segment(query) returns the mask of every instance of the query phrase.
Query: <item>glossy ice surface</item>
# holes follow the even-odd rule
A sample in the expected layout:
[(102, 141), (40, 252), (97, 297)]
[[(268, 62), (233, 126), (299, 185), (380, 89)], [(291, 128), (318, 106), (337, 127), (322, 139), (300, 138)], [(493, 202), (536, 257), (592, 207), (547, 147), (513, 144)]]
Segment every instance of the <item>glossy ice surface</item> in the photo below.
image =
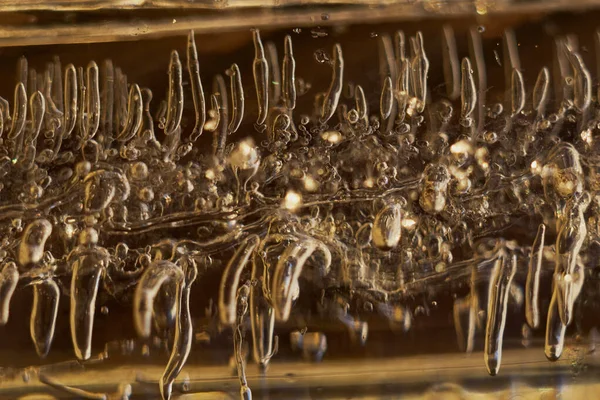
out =
[(0, 15), (7, 23), (0, 36), (3, 53), (0, 116), (0, 397), (15, 398), (45, 394), (51, 398), (366, 398), (593, 398), (598, 391), (596, 344), (598, 340), (600, 220), (597, 139), (600, 128), (598, 89), (600, 37), (594, 24), (599, 14), (586, 2), (467, 2), (269, 4), (189, 2), (187, 11), (177, 11), (177, 3), (113, 4), (83, 1), (76, 5), (28, 2), (8, 7)]

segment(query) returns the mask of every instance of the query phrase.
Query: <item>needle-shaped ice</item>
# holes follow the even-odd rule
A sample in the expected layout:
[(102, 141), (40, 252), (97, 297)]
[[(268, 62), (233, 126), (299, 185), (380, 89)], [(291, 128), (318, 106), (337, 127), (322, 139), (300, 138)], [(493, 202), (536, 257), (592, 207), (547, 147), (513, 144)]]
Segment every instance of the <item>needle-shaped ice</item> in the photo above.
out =
[(206, 118), (206, 110), (205, 97), (201, 80), (197, 50), (194, 35), (194, 31), (190, 31), (188, 36), (187, 51), (187, 63), (191, 86), (195, 113), (195, 124), (192, 132), (190, 135), (190, 140), (194, 142), (202, 135)]
[(117, 140), (121, 142), (127, 142), (136, 136), (140, 130), (142, 125), (143, 109), (143, 105), (141, 91), (138, 85), (134, 84), (130, 89), (128, 98), (127, 115), (126, 123), (122, 130), (118, 133)]
[(341, 45), (339, 44), (335, 44), (333, 50), (333, 56), (332, 65), (333, 71), (330, 85), (324, 97), (321, 112), (321, 119), (323, 123), (327, 122), (334, 114), (337, 108), (341, 94), (343, 85), (344, 69), (344, 62)]
[(504, 331), (506, 320), (510, 285), (516, 272), (517, 262), (516, 255), (510, 256), (506, 254), (500, 254), (495, 263), (490, 280), (489, 286), (485, 340), (485, 349), (484, 354), (486, 366), (490, 375), (496, 376), (500, 368), (501, 362)]
[(549, 90), (550, 78), (549, 71), (547, 67), (543, 67), (538, 75), (533, 91), (533, 108), (539, 115), (543, 115), (549, 99)]
[(297, 95), (295, 73), (296, 64), (294, 56), (291, 36), (287, 35), (284, 40), (284, 57), (282, 67), (282, 92), (285, 106), (290, 110), (296, 109), (296, 99)]
[(174, 50), (171, 53), (169, 68), (169, 77), (168, 100), (167, 111), (165, 123), (165, 135), (172, 135), (180, 128), (181, 120), (183, 112), (184, 98), (182, 83), (182, 66), (180, 61), (178, 52)]
[(269, 70), (267, 60), (266, 60), (264, 47), (261, 40), (259, 30), (253, 30), (253, 36), (255, 51), (255, 57), (253, 63), (253, 72), (256, 90), (258, 109), (258, 117), (256, 122), (259, 126), (264, 123), (267, 117), (269, 104)]
[(237, 64), (233, 64), (231, 67), (231, 72), (230, 81), (232, 103), (231, 112), (231, 118), (228, 129), (232, 133), (236, 132), (239, 128), (242, 122), (244, 114), (244, 96), (241, 73)]
[(80, 360), (86, 360), (91, 357), (92, 337), (96, 307), (96, 301), (100, 279), (109, 261), (109, 255), (107, 251), (97, 246), (98, 235), (95, 230), (89, 228), (80, 234), (80, 248), (76, 249), (69, 257), (72, 271), (70, 291), (70, 320), (71, 336), (76, 357)]
[[(443, 69), (446, 88), (446, 93), (449, 99), (452, 100), (456, 99), (459, 95), (461, 76), (460, 70), (458, 54), (454, 32), (450, 25), (445, 25), (443, 29), (442, 42)], [(464, 79), (464, 67), (463, 69), (463, 81)]]
[(539, 308), (539, 289), (541, 268), (542, 268), (545, 234), (546, 228), (544, 224), (540, 224), (534, 241), (531, 250), (526, 286), (526, 304), (525, 308), (527, 321), (530, 327), (535, 328), (539, 326), (540, 315)]

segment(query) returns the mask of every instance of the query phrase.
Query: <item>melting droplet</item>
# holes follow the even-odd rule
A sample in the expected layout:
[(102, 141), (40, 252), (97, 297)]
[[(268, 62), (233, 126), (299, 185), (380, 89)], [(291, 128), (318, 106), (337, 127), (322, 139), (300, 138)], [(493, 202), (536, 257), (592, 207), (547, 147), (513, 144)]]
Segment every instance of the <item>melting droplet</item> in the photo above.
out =
[(72, 269), (70, 317), (71, 335), (76, 357), (80, 360), (86, 360), (90, 358), (91, 354), (92, 336), (99, 282), (102, 272), (106, 265), (108, 257), (99, 250), (90, 252), (89, 254), (73, 255)]
[(46, 279), (36, 283), (33, 287), (33, 302), (30, 320), (30, 332), (37, 354), (42, 358), (46, 357), (50, 349), (54, 336), (57, 315), (60, 295), (59, 287), (53, 279)]

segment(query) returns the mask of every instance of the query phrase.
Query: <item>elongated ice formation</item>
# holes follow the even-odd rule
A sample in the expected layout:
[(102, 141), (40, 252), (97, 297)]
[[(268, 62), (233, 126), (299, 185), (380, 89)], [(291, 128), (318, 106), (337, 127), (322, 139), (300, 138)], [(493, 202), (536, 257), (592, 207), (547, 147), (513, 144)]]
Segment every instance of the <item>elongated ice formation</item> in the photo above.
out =
[(269, 99), (268, 95), (269, 91), (269, 71), (264, 48), (261, 40), (259, 30), (254, 30), (253, 34), (255, 50), (255, 56), (253, 66), (254, 79), (256, 90), (258, 109), (258, 118), (256, 122), (258, 124), (263, 124), (267, 118)]
[(488, 297), (487, 318), (485, 340), (485, 352), (484, 354), (488, 371), (490, 375), (495, 375), (499, 372), (502, 354), (503, 337), (507, 314), (507, 305), (509, 294), (509, 288), (516, 271), (516, 256), (512, 255), (512, 260), (507, 260), (508, 255), (501, 254), (495, 263), (490, 282)]
[(531, 250), (527, 279), (526, 294), (526, 315), (528, 324), (533, 328), (537, 328), (539, 324), (540, 318), (539, 303), (540, 277), (543, 259), (544, 244), (546, 227), (542, 223), (538, 229), (536, 237)]
[(327, 122), (332, 117), (336, 110), (340, 99), (343, 84), (344, 66), (344, 61), (341, 46), (336, 44), (333, 50), (333, 58), (332, 65), (333, 71), (329, 88), (324, 94), (321, 112), (321, 118), (323, 122)]
[(37, 352), (40, 357), (45, 357), (49, 352), (53, 340), (58, 310), (60, 291), (58, 285), (51, 279), (47, 279), (33, 285), (34, 294), (30, 324), (31, 337)]
[(205, 97), (201, 80), (198, 57), (193, 30), (188, 36), (187, 59), (187, 65), (191, 83), (195, 114), (196, 118), (194, 128), (190, 136), (190, 140), (195, 141), (202, 135), (204, 129), (204, 125), (206, 121), (206, 112)]
[(241, 286), (240, 281), (240, 276), (243, 270), (246, 266), (251, 258), (252, 254), (260, 240), (258, 236), (249, 236), (237, 250), (229, 262), (222, 277), (221, 286), (219, 293), (219, 313), (222, 324), (234, 325), (236, 318), (236, 299), (238, 295), (238, 288)]
[(181, 286), (184, 278), (183, 271), (170, 261), (165, 260), (156, 261), (147, 267), (137, 286), (134, 301), (134, 320), (137, 332), (141, 337), (149, 337), (151, 330), (151, 322), (154, 311), (154, 301), (159, 292), (164, 285), (169, 294), (167, 298), (170, 304), (168, 308), (175, 315), (177, 311), (177, 298), (173, 296), (174, 289)]
[(176, 268), (182, 268), (184, 276), (182, 280), (177, 283), (174, 297), (176, 301), (175, 314), (176, 312), (174, 340), (170, 357), (162, 376), (160, 380), (160, 392), (163, 400), (168, 400), (171, 396), (173, 382), (178, 375), (185, 364), (190, 353), (193, 336), (193, 332), (192, 319), (190, 311), (190, 298), (191, 286), (197, 277), (198, 273), (196, 264), (193, 260), (186, 257), (181, 257), (181, 265)]
[(11, 262), (4, 264), (0, 273), (0, 325), (5, 325), (8, 321), (10, 309), (10, 303), (11, 299), (19, 280), (19, 272), (14, 262)]

